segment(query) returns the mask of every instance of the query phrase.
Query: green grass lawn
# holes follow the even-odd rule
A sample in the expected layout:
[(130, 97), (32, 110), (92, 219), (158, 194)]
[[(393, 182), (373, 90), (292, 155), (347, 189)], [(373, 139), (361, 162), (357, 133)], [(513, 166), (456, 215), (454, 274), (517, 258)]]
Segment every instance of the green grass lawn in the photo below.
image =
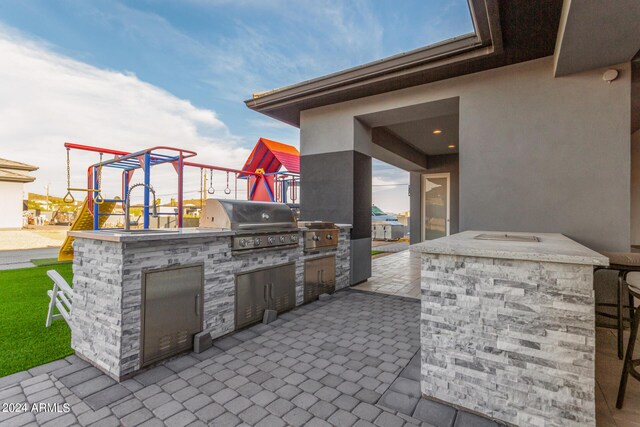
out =
[(0, 377), (31, 368), (73, 354), (70, 344), (70, 329), (63, 319), (54, 320), (52, 326), (47, 330), (45, 323), (49, 299), (45, 291), (52, 289), (52, 282), (45, 273), (54, 268), (71, 284), (73, 265), (66, 263), (30, 268), (0, 271)]
[(372, 250), (371, 253), (372, 256), (383, 253), (385, 252), (381, 251)]

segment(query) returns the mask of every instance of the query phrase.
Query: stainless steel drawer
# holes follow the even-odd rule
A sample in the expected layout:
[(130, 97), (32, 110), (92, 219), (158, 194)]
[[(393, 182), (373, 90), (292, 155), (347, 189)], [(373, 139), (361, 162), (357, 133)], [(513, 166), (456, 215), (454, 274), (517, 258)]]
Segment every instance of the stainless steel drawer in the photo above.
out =
[(143, 274), (142, 289), (142, 365), (146, 365), (178, 353), (191, 349), (193, 344), (193, 335), (202, 330), (204, 266), (200, 265), (178, 266), (148, 271)]

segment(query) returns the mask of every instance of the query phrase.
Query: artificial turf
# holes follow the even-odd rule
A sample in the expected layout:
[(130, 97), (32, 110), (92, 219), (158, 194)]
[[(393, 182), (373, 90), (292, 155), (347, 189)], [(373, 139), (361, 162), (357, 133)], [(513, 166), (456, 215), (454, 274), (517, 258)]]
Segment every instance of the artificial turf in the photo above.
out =
[(62, 264), (70, 264), (73, 262), (71, 261), (60, 261), (59, 262), (57, 258), (44, 258), (40, 259), (32, 259), (31, 262), (32, 263), (36, 266), (52, 266)]
[(46, 328), (45, 324), (49, 300), (46, 291), (52, 289), (53, 283), (46, 274), (48, 270), (55, 269), (71, 284), (72, 264), (58, 264), (38, 267), (0, 271), (0, 377), (31, 368), (73, 354), (70, 344), (70, 329), (63, 319), (54, 320), (50, 328)]

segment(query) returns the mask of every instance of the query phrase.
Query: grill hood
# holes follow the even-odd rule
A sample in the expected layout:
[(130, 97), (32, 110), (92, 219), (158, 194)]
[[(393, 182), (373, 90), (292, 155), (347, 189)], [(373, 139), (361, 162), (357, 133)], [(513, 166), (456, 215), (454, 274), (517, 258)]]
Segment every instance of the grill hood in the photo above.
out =
[(286, 204), (280, 203), (261, 202), (237, 200), (219, 199), (206, 199), (204, 214), (201, 218), (201, 227), (209, 227), (236, 230), (253, 230), (298, 228), (293, 214), (291, 210)]

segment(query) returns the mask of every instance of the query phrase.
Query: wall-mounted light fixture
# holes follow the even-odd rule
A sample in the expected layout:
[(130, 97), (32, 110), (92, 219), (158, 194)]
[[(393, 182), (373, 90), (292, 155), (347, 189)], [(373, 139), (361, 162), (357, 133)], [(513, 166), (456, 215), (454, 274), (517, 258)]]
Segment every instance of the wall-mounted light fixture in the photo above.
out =
[(456, 145), (452, 144), (451, 144), (447, 146), (449, 147), (447, 148), (452, 149), (456, 147)]
[(438, 129), (434, 129), (432, 133), (435, 135), (438, 135), (442, 133), (442, 130)]
[(619, 74), (618, 70), (614, 69), (610, 69), (606, 71), (605, 71), (602, 78), (608, 83), (610, 83), (616, 79), (618, 78)]

